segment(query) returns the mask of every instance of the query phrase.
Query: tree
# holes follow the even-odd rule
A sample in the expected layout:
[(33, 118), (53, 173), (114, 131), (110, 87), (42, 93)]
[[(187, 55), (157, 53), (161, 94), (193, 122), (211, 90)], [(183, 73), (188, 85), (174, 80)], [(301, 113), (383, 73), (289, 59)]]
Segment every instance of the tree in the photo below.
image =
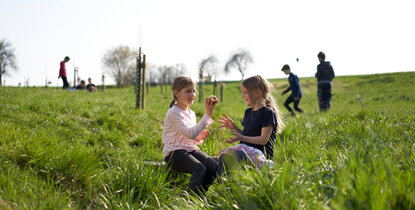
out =
[(204, 73), (206, 73), (207, 77), (208, 77), (211, 79), (215, 78), (214, 79), (216, 82), (216, 78), (217, 70), (216, 66), (218, 62), (218, 59), (214, 56), (212, 55), (202, 60), (200, 64), (200, 68), (202, 68)]
[(175, 72), (173, 76), (173, 80), (177, 77), (179, 76), (186, 75), (187, 69), (186, 71), (186, 66), (182, 63), (178, 63), (177, 65), (176, 63)]
[(157, 73), (156, 70), (157, 69), (156, 65), (148, 63), (146, 65), (146, 79), (149, 84), (152, 85), (156, 84)]
[(209, 78), (212, 80), (213, 76), (214, 78), (213, 95), (217, 94), (216, 93), (217, 81), (216, 83), (217, 75), (217, 69), (216, 67), (218, 60), (215, 56), (212, 55), (202, 60), (200, 64), (200, 68), (204, 70), (202, 71), (207, 74), (208, 78)]
[(136, 59), (137, 53), (133, 51), (127, 46), (120, 46), (109, 50), (105, 53), (102, 59), (102, 62), (108, 73), (115, 79), (117, 87), (121, 87), (125, 85), (133, 83), (133, 78), (135, 78), (136, 63)]
[(0, 86), (2, 86), (2, 80), (3, 82), (2, 76), (5, 75), (9, 75), (12, 70), (17, 70), (17, 66), (16, 64), (14, 50), (12, 47), (11, 43), (4, 39), (0, 41)]
[(248, 68), (247, 69), (248, 64), (253, 62), (253, 59), (249, 51), (243, 49), (239, 49), (236, 53), (234, 53), (226, 64), (224, 69), (225, 73), (229, 73), (231, 69), (235, 68), (241, 73), (242, 79), (243, 80)]

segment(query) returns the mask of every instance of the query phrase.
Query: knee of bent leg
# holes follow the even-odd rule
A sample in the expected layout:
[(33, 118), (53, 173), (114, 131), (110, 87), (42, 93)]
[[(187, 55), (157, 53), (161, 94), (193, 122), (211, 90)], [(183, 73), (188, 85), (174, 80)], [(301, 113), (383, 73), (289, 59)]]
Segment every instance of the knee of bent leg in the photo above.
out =
[(289, 103), (288, 102), (284, 102), (284, 106), (287, 107), (289, 106)]
[(194, 170), (196, 172), (202, 173), (206, 173), (207, 169), (205, 165), (203, 163), (199, 162), (199, 163), (195, 165)]
[(239, 162), (246, 161), (250, 160), (248, 158), (248, 157), (247, 153), (245, 151), (241, 150), (237, 150), (236, 153), (237, 158)]

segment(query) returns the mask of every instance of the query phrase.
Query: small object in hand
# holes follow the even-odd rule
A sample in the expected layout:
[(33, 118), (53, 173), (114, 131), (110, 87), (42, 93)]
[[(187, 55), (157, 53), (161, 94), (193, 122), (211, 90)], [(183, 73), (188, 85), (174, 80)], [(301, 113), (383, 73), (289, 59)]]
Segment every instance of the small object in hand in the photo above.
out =
[(213, 103), (213, 105), (217, 103), (218, 102), (218, 98), (214, 95), (210, 95), (208, 98), (210, 103)]

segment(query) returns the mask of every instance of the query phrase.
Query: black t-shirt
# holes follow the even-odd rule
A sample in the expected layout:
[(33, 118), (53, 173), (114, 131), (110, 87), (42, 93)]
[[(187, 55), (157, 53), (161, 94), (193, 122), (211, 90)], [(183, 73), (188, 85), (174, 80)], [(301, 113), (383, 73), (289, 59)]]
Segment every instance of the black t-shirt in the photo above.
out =
[(95, 85), (91, 83), (92, 84), (88, 84), (86, 87), (88, 91), (93, 91), (92, 87), (95, 87)]
[(269, 140), (266, 145), (251, 144), (251, 143), (241, 141), (240, 143), (256, 148), (262, 151), (266, 156), (268, 160), (273, 157), (274, 146), (276, 137), (277, 118), (275, 112), (270, 108), (265, 106), (255, 111), (253, 111), (252, 107), (245, 110), (245, 114), (241, 125), (245, 127), (244, 128), (241, 135), (250, 136), (260, 136), (262, 128), (267, 126), (272, 125), (272, 133)]
[(85, 86), (78, 85), (79, 86), (76, 86), (77, 91), (78, 90), (82, 90), (85, 89)]

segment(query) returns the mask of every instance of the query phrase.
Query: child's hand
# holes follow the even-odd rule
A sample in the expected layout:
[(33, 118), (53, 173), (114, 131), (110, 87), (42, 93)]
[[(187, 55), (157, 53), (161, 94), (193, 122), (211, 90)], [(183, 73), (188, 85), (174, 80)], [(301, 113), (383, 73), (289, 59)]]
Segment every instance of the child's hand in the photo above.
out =
[(218, 101), (217, 97), (213, 95), (212, 95), (208, 97), (207, 97), (205, 101), (205, 110), (206, 114), (210, 116), (211, 117), (212, 117), (214, 108)]
[(195, 144), (199, 145), (203, 144), (204, 139), (206, 139), (209, 135), (210, 137), (210, 133), (209, 131), (205, 129), (206, 130), (204, 130), (197, 136), (195, 140)]
[(229, 138), (230, 139), (225, 139), (227, 143), (231, 144), (232, 143), (236, 141), (240, 141), (242, 136), (241, 134), (237, 132), (232, 132), (234, 133), (230, 134), (234, 136)]
[(224, 127), (228, 128), (232, 130), (236, 129), (235, 128), (234, 122), (224, 113), (222, 113), (225, 117), (226, 118), (219, 116), (219, 117), (221, 120), (216, 121), (222, 124), (222, 125), (217, 126), (220, 127)]

